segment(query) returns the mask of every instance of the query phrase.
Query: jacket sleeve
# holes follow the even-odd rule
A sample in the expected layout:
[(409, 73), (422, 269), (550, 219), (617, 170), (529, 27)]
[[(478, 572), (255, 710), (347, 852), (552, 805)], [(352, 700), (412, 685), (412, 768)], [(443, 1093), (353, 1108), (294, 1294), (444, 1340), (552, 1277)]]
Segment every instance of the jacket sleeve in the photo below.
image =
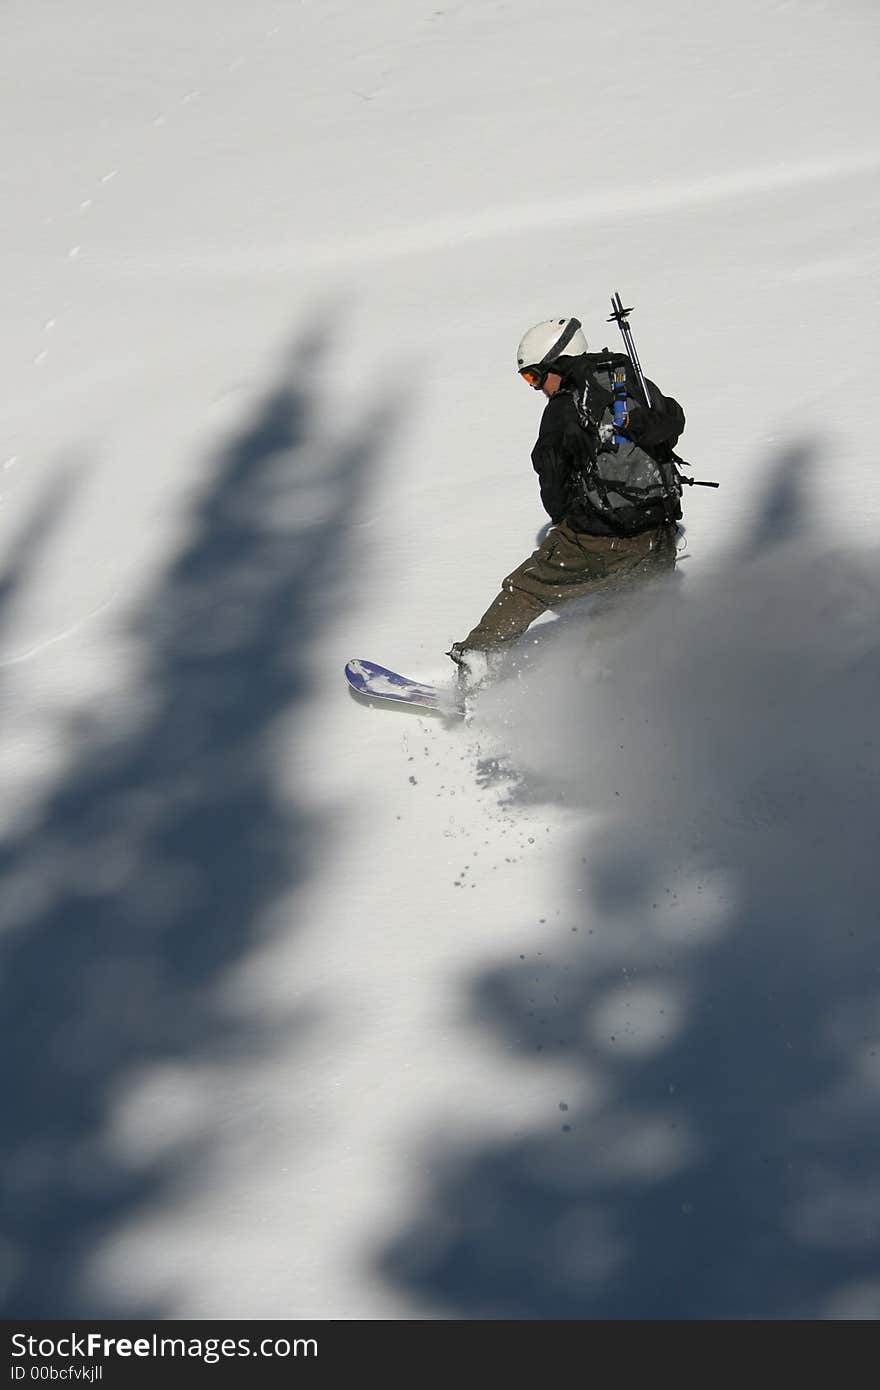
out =
[(542, 444), (539, 438), (532, 452), (532, 463), (538, 478), (542, 505), (554, 524), (559, 523), (564, 518), (566, 507), (566, 491), (565, 484), (567, 473), (559, 450), (547, 444)]
[(674, 447), (685, 427), (685, 417), (683, 409), (674, 398), (664, 396), (654, 382), (647, 380), (652, 403), (650, 411), (642, 406), (635, 406), (629, 413), (625, 434), (634, 442), (649, 450), (657, 445), (667, 445), (670, 449)]
[(590, 440), (580, 425), (574, 405), (569, 396), (557, 396), (549, 401), (544, 411), (537, 441), (531, 455), (532, 465), (538, 476), (542, 504), (554, 525), (562, 521), (568, 508), (569, 483), (573, 470), (595, 455), (590, 453)]

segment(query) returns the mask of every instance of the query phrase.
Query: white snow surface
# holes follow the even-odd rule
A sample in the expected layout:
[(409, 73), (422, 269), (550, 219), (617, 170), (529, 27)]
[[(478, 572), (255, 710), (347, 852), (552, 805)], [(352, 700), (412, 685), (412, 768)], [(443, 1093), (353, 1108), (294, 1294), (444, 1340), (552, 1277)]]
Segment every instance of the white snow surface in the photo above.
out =
[[(880, 944), (877, 905), (880, 470), (876, 442), (880, 13), (864, 0), (571, 3), (322, 0), (322, 4), (16, 0), (2, 8), (3, 273), (0, 626), (4, 1228), (0, 1266), (6, 1316), (188, 1318), (872, 1318), (880, 1315)], [(605, 617), (584, 608), (533, 630), (514, 672), (478, 697), (468, 723), (357, 702), (342, 677), (346, 658), (367, 657), (426, 681), (451, 680), (444, 651), (467, 632), (545, 524), (529, 459), (541, 403), (514, 375), (515, 343), (533, 321), (575, 312), (593, 345), (619, 346), (606, 318), (613, 290), (625, 298), (645, 369), (687, 409), (681, 452), (721, 488), (686, 494), (687, 551), (672, 582)]]

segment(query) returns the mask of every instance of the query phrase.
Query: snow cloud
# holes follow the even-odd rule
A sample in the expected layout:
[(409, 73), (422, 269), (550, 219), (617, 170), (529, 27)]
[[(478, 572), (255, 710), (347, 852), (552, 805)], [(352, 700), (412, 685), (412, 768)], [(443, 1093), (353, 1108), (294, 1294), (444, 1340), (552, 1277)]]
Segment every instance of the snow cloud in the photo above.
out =
[[(517, 1316), (742, 1317), (864, 1316), (877, 1298), (869, 1267), (876, 1269), (877, 1048), (875, 859), (880, 817), (876, 708), (880, 571), (874, 558), (810, 530), (799, 509), (812, 451), (792, 449), (780, 460), (750, 535), (711, 574), (674, 576), (601, 612), (587, 604), (536, 630), (502, 679), (480, 696), (473, 725), (509, 774), (512, 802), (559, 805), (571, 829), (569, 882), (560, 886), (560, 928), (543, 939), (536, 958), (491, 970), (473, 985), (474, 1026), (501, 1034), (518, 1054), (573, 1069), (591, 1083), (581, 1097), (571, 1085), (558, 1133), (536, 1132), (515, 1145), (484, 1144), (440, 1186), (432, 1208), (464, 1231), (488, 1184), (498, 1205), (495, 1222), (460, 1237), (443, 1259), (416, 1271), (418, 1228), (392, 1251), (388, 1266), (466, 1317), (501, 1307)], [(550, 1228), (567, 1236), (553, 1251), (568, 1275), (563, 1296), (546, 1294), (538, 1237)], [(584, 1235), (583, 1211), (600, 1214), (600, 1233)], [(599, 1260), (604, 1276), (595, 1282), (590, 1259)]]

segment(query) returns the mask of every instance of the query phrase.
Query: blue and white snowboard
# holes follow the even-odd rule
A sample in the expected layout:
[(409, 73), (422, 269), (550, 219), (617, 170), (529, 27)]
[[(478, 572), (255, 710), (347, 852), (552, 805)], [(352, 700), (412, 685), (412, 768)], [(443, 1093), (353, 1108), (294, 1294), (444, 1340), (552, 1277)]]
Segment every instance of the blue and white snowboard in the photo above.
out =
[(465, 716), (466, 711), (457, 691), (429, 685), (410, 679), (371, 661), (360, 659), (352, 659), (345, 665), (345, 672), (349, 685), (357, 694), (369, 698), (415, 706), (449, 715)]

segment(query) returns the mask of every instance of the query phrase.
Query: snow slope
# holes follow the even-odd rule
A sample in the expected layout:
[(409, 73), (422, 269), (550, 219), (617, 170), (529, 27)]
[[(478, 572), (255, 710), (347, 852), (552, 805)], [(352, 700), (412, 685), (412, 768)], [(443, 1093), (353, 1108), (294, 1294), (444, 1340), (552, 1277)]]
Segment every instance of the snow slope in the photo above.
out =
[[(176, 5), (12, 3), (3, 12), (4, 327), (0, 500), (4, 1188), (8, 1200), (0, 1263), (7, 1316), (875, 1318), (880, 1312), (877, 1186), (880, 986), (875, 900), (878, 478), (872, 432), (880, 153), (875, 85), (880, 19), (858, 0), (616, 5), (614, 12), (561, 0), (548, 19), (520, 1)], [(688, 412), (682, 452), (722, 488), (687, 495), (687, 551), (669, 588), (613, 620), (579, 612), (536, 629), (516, 676), (484, 695), (467, 726), (357, 704), (341, 680), (347, 657), (370, 657), (424, 679), (445, 677), (444, 649), (467, 631), (544, 524), (528, 459), (540, 405), (512, 372), (520, 332), (548, 314), (577, 312), (593, 344), (613, 341), (607, 300), (621, 290), (647, 370)]]

